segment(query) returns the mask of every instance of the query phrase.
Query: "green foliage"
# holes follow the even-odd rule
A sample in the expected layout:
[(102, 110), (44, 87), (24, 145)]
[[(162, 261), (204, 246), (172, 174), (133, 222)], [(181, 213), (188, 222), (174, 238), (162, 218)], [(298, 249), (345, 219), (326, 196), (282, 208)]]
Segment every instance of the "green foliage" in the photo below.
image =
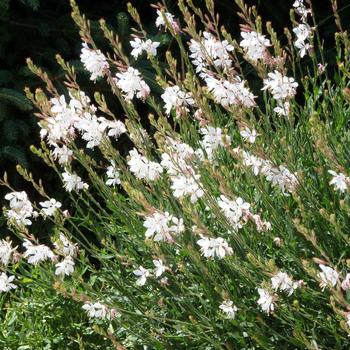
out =
[[(17, 289), (8, 294), (1, 293), (2, 311), (1, 315), (0, 346), (5, 349), (171, 349), (326, 349), (347, 349), (349, 329), (345, 321), (349, 309), (349, 292), (342, 291), (339, 280), (337, 287), (320, 288), (319, 262), (335, 267), (343, 280), (349, 268), (349, 194), (334, 191), (328, 171), (332, 169), (349, 175), (349, 132), (348, 128), (349, 102), (349, 45), (344, 52), (338, 47), (337, 65), (328, 69), (327, 74), (336, 68), (335, 76), (318, 75), (316, 55), (286, 67), (300, 81), (298, 101), (293, 99), (291, 119), (278, 117), (273, 111), (275, 103), (268, 94), (260, 92), (261, 77), (265, 77), (271, 67), (260, 67), (259, 74), (248, 74), (249, 84), (258, 96), (259, 107), (253, 111), (242, 108), (225, 109), (218, 105), (187, 65), (187, 55), (179, 51), (189, 37), (179, 38), (168, 33), (156, 34), (150, 30), (149, 37), (161, 42), (160, 50), (174, 50), (179, 70), (173, 75), (169, 62), (143, 59), (133, 62), (150, 86), (152, 94), (145, 104), (126, 104), (119, 92), (112, 94), (102, 80), (88, 86), (88, 76), (78, 59), (80, 44), (65, 15), (55, 20), (61, 25), (32, 18), (25, 25), (34, 28), (39, 40), (28, 43), (38, 55), (39, 64), (45, 67), (58, 90), (68, 95), (63, 82), (64, 71), (52, 65), (56, 50), (61, 52), (78, 73), (78, 79), (85, 92), (103, 92), (107, 97), (108, 107), (117, 116), (126, 114), (129, 141), (105, 142), (94, 150), (84, 150), (84, 140), (69, 144), (75, 156), (69, 170), (76, 172), (90, 184), (89, 190), (64, 198), (62, 186), (57, 177), (47, 185), (46, 166), (40, 165), (37, 177), (44, 179), (47, 197), (41, 183), (35, 185), (41, 194), (29, 194), (39, 212), (39, 202), (52, 196), (65, 202), (53, 218), (40, 218), (28, 230), (9, 225), (20, 241), (25, 237), (52, 246), (59, 232), (63, 232), (81, 247), (73, 276), (57, 277), (52, 261), (29, 267), (20, 247), (14, 263), (7, 270), (16, 276)], [(171, 175), (164, 173), (157, 181), (148, 183), (138, 179), (129, 171), (126, 158), (121, 155), (133, 142), (142, 154), (157, 162), (164, 153), (173, 154), (166, 142), (166, 137), (172, 137), (204, 152), (198, 120), (186, 111), (179, 119), (173, 110), (172, 118), (164, 116), (160, 95), (168, 83), (180, 84), (194, 96), (204, 112), (201, 123), (221, 128), (231, 139), (232, 145), (224, 145), (218, 149), (214, 162), (193, 160), (190, 165), (199, 173), (205, 196), (195, 204), (187, 198), (174, 196), (171, 186)], [(11, 162), (34, 168), (25, 148), (33, 141), (36, 121), (32, 116), (32, 107), (20, 92), (25, 82), (34, 90), (39, 84), (23, 66), (13, 70), (14, 56), (1, 50), (2, 59), (7, 60), (0, 74), (0, 165)], [(284, 193), (260, 174), (256, 177), (242, 160), (238, 150), (244, 150), (270, 161), (277, 167), (283, 165), (298, 177), (298, 185), (289, 193)], [(271, 222), (272, 231), (261, 232), (249, 219), (239, 231), (232, 228), (216, 203), (221, 193), (233, 198), (240, 196), (250, 203), (252, 212)], [(171, 242), (155, 242), (145, 239), (144, 219), (156, 211), (166, 211), (184, 220), (185, 230)], [(223, 259), (206, 259), (200, 251), (197, 242), (202, 234), (209, 237), (224, 237), (235, 253)], [(120, 36), (126, 52), (130, 50), (131, 19), (119, 7), (115, 7), (110, 26)], [(304, 280), (291, 296), (271, 290), (270, 279), (279, 271), (286, 271), (296, 280)], [(154, 259), (162, 259), (166, 265), (165, 280), (160, 280), (152, 273), (144, 286), (137, 285), (134, 271), (141, 265), (152, 271)], [(117, 312), (112, 319), (89, 319), (81, 307), (85, 301), (101, 302)], [(257, 287), (266, 288), (275, 297), (276, 309), (269, 315), (264, 314), (257, 303)], [(120, 168), (122, 183), (114, 188), (106, 186), (106, 168), (113, 159)], [(246, 144), (239, 135), (242, 124), (256, 129), (259, 135), (255, 144)], [(53, 161), (47, 145), (36, 152), (60, 176), (65, 169)], [(239, 307), (235, 319), (229, 319), (220, 310), (220, 304), (229, 298)], [(6, 50), (8, 43), (19, 37), (1, 25), (0, 47)], [(102, 50), (106, 46), (96, 20), (92, 22), (93, 35)], [(270, 3), (265, 6), (276, 20), (280, 20), (278, 8)], [(38, 9), (39, 1), (24, 1), (33, 10)], [(250, 62), (243, 65), (243, 72), (252, 72), (254, 68)], [(125, 65), (121, 58), (113, 68), (113, 73)], [(23, 177), (33, 184), (33, 177), (22, 170)], [(8, 12), (10, 2), (2, 1), (0, 5)], [(153, 26), (154, 16), (145, 26), (147, 31)], [(108, 2), (100, 7), (105, 11), (112, 5)], [(328, 54), (336, 61), (333, 48)], [(15, 178), (8, 176), (12, 187)], [(154, 77), (157, 70), (165, 74)]]
[(54, 289), (49, 290), (34, 284), (27, 277), (27, 281), (23, 280), (28, 289), (22, 290), (13, 296), (2, 295), (0, 302), (1, 306), (0, 329), (0, 347), (4, 350), (32, 350), (36, 349), (49, 350), (89, 350), (112, 350), (111, 344), (102, 337), (97, 335), (92, 326), (87, 320), (85, 315), (77, 304), (57, 294)]

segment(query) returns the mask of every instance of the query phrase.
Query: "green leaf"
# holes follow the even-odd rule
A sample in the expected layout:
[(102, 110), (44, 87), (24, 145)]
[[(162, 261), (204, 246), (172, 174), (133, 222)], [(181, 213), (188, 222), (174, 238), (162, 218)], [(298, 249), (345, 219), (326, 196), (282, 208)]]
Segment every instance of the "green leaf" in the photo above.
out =
[(28, 99), (21, 93), (13, 89), (3, 88), (1, 89), (0, 90), (0, 100), (6, 101), (6, 102), (15, 106), (21, 110), (24, 111), (29, 111), (33, 109), (32, 105)]

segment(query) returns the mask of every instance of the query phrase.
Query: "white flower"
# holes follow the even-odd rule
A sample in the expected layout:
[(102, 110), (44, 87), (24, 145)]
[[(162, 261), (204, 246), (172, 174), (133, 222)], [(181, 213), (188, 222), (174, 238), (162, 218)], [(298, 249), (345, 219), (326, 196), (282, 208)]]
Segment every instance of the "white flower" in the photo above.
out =
[(73, 156), (73, 151), (69, 149), (66, 145), (64, 145), (61, 147), (53, 143), (54, 149), (52, 153), (52, 154), (55, 160), (59, 159), (58, 160), (59, 164), (62, 165), (66, 165), (69, 163)]
[(264, 55), (268, 46), (271, 46), (270, 40), (265, 38), (265, 36), (259, 33), (252, 31), (250, 32), (241, 32), (241, 35), (243, 39), (240, 43), (240, 46), (245, 49), (246, 54), (249, 59), (255, 62), (260, 59), (264, 58)]
[(297, 282), (293, 282), (293, 281), (286, 273), (282, 272), (278, 272), (275, 276), (271, 278), (271, 282), (273, 290), (277, 291), (280, 290), (286, 292), (288, 296), (292, 295), (292, 294), (296, 288), (297, 289), (299, 285)]
[(65, 189), (69, 192), (75, 191), (77, 192), (84, 189), (88, 189), (89, 185), (83, 182), (81, 178), (78, 175), (69, 173), (68, 171), (65, 171), (62, 175), (64, 186)]
[(234, 81), (232, 82), (223, 79), (219, 80), (211, 76), (206, 76), (205, 81), (209, 91), (213, 93), (215, 102), (219, 103), (225, 108), (229, 107), (233, 105), (241, 105), (248, 108), (254, 107), (256, 104), (254, 100), (255, 96), (251, 93), (249, 89), (245, 87), (245, 82), (241, 81), (239, 77), (236, 77)]
[(51, 249), (44, 245), (33, 245), (33, 243), (26, 239), (25, 240), (23, 244), (23, 245), (26, 249), (26, 250), (23, 255), (27, 259), (29, 264), (37, 265), (40, 262), (45, 261), (49, 259), (54, 260), (55, 256)]
[(260, 288), (258, 288), (259, 298), (257, 302), (260, 306), (262, 310), (263, 311), (269, 315), (270, 313), (274, 311), (274, 297), (269, 292), (264, 289)]
[(157, 48), (159, 47), (160, 43), (158, 42), (153, 42), (152, 40), (148, 39), (143, 43), (143, 50), (150, 56), (156, 56), (157, 54)]
[(234, 200), (230, 200), (222, 194), (218, 200), (218, 205), (221, 209), (221, 210), (229, 221), (233, 228), (236, 230), (242, 227), (241, 219), (246, 216), (247, 213), (249, 213), (250, 204), (246, 202), (241, 198), (239, 197)]
[(309, 38), (312, 34), (312, 30), (310, 26), (309, 25), (305, 23), (302, 23), (293, 29), (293, 31), (297, 37), (296, 43), (299, 42), (303, 42)]
[(273, 186), (279, 186), (282, 192), (285, 193), (285, 191), (294, 192), (298, 184), (298, 180), (296, 176), (292, 173), (285, 167), (281, 165), (277, 168), (272, 166), (268, 161), (265, 161), (261, 171), (265, 176), (267, 181), (271, 182)]
[(297, 37), (295, 42), (294, 43), (295, 47), (299, 49), (299, 53), (301, 57), (304, 57), (307, 53), (312, 47), (312, 45), (308, 42), (306, 41), (311, 40), (313, 31), (311, 27), (305, 22), (304, 23), (300, 23), (298, 26), (293, 29), (293, 31)]
[[(93, 110), (94, 106), (90, 105), (90, 100), (88, 96), (86, 96), (84, 92), (80, 91), (79, 93), (75, 92), (75, 97), (70, 91), (69, 94), (71, 99), (68, 105), (63, 95), (58, 98), (54, 98), (50, 99), (52, 116), (38, 123), (42, 129), (40, 133), (42, 138), (46, 138), (49, 144), (57, 148), (59, 147), (56, 145), (62, 142), (67, 144), (76, 137), (74, 125), (80, 118), (84, 109), (89, 109)], [(64, 147), (62, 150), (58, 149), (54, 151), (54, 156), (60, 158), (62, 153), (62, 163), (67, 163), (72, 153)]]
[(105, 118), (99, 118), (95, 115), (87, 112), (86, 111), (79, 120), (74, 123), (75, 128), (81, 133), (83, 140), (87, 141), (86, 148), (93, 148), (100, 145), (101, 141), (102, 141), (107, 124), (104, 122)]
[(90, 80), (95, 80), (100, 77), (104, 76), (106, 71), (109, 69), (109, 65), (103, 53), (99, 50), (94, 50), (89, 48), (86, 42), (82, 43), (82, 47), (80, 58), (84, 65), (85, 69), (91, 73)]
[(235, 306), (231, 300), (225, 300), (219, 307), (227, 316), (230, 319), (234, 319), (237, 311), (238, 310), (236, 306)]
[(55, 201), (57, 200), (53, 198), (51, 199), (43, 202), (39, 202), (40, 206), (42, 206), (41, 214), (44, 216), (53, 216), (56, 210), (60, 208), (61, 208), (62, 204), (58, 201)]
[(69, 276), (70, 275), (74, 272), (74, 268), (75, 264), (73, 258), (70, 256), (66, 256), (63, 260), (55, 265), (56, 268), (55, 273), (56, 275), (60, 275), (64, 276), (65, 275)]
[(138, 152), (135, 148), (129, 152), (129, 157), (128, 164), (132, 173), (139, 179), (143, 179), (147, 181), (154, 181), (160, 178), (161, 173), (162, 175), (163, 170), (162, 166), (158, 163), (150, 161), (144, 156), (138, 153)]
[(27, 196), (26, 192), (22, 191), (23, 192), (12, 192), (5, 195), (5, 199), (9, 201), (10, 210), (6, 211), (5, 214), (9, 219), (15, 220), (18, 225), (23, 226), (31, 225), (32, 221), (28, 218), (37, 217), (37, 213), (33, 209), (32, 205)]
[(173, 242), (173, 234), (178, 234), (184, 231), (183, 220), (175, 217), (171, 215), (167, 212), (162, 213), (160, 212), (156, 212), (152, 215), (147, 217), (143, 224), (146, 229), (145, 236), (147, 239), (151, 238), (155, 241), (164, 241)]
[(302, 17), (302, 19), (304, 22), (307, 18), (308, 14), (311, 14), (311, 10), (306, 8), (305, 4), (304, 4), (303, 0), (297, 0), (293, 3), (293, 7), (295, 8), (297, 14)]
[(247, 127), (244, 128), (244, 129), (240, 131), (240, 134), (245, 141), (247, 141), (252, 144), (255, 142), (257, 135), (257, 133), (255, 129), (251, 130)]
[(288, 195), (286, 192), (294, 192), (299, 183), (295, 173), (293, 174), (290, 170), (285, 167), (281, 165), (277, 167), (274, 166), (271, 161), (256, 157), (248, 152), (242, 151), (243, 164), (252, 168), (253, 173), (257, 176), (259, 173), (265, 176), (267, 181), (271, 182), (272, 186), (278, 186), (281, 190), (283, 194)]
[(254, 174), (256, 176), (258, 175), (263, 164), (263, 160), (250, 154), (250, 153), (244, 151), (242, 155), (243, 155), (243, 163), (246, 167), (247, 166), (251, 167)]
[(278, 100), (277, 107), (274, 108), (274, 112), (281, 116), (288, 116), (290, 113), (290, 102), (286, 101), (285, 102), (280, 100)]
[(17, 288), (17, 286), (11, 282), (14, 280), (15, 276), (7, 276), (3, 271), (0, 276), (0, 292), (8, 292), (9, 290)]
[(335, 190), (339, 190), (342, 194), (343, 193), (348, 189), (349, 178), (347, 177), (342, 173), (337, 174), (337, 173), (331, 170), (329, 170), (328, 173), (330, 173), (333, 177), (331, 181), (328, 183), (331, 185), (333, 185)]
[(150, 93), (150, 89), (148, 85), (142, 80), (140, 72), (136, 69), (129, 67), (126, 72), (116, 74), (115, 83), (121, 90), (124, 94), (125, 101), (131, 101), (135, 96), (139, 99), (145, 100)]
[(321, 279), (320, 286), (322, 289), (323, 290), (327, 287), (335, 287), (338, 281), (339, 275), (335, 270), (330, 267), (320, 264), (319, 266), (322, 271), (323, 272), (318, 273), (318, 275), (320, 278)]
[[(173, 15), (167, 12), (163, 12), (159, 10), (157, 10), (157, 18), (155, 23), (156, 27), (164, 27), (166, 30), (168, 24), (172, 27), (175, 32), (179, 32), (180, 29), (179, 26), (175, 20)], [(166, 21), (165, 19), (166, 17)]]
[(107, 135), (116, 139), (118, 139), (121, 134), (126, 133), (126, 128), (124, 123), (118, 120), (112, 121), (106, 120), (104, 121), (107, 125), (107, 127), (109, 130), (107, 134)]
[(60, 233), (58, 241), (54, 242), (55, 250), (56, 248), (57, 253), (66, 257), (67, 256), (76, 257), (78, 250), (77, 244), (73, 243), (62, 233)]
[(82, 307), (87, 313), (90, 318), (95, 318), (104, 319), (109, 316), (109, 312), (108, 308), (104, 305), (98, 302), (94, 303), (86, 302)]
[(227, 135), (223, 133), (221, 128), (215, 128), (211, 126), (207, 126), (200, 129), (200, 133), (203, 135), (203, 139), (200, 143), (205, 150), (210, 161), (213, 157), (213, 153), (221, 146), (230, 145), (231, 143), (231, 138)]
[(157, 49), (160, 44), (159, 42), (153, 42), (149, 39), (145, 41), (141, 40), (141, 39), (137, 37), (132, 41), (130, 41), (130, 44), (133, 49), (131, 52), (131, 54), (136, 60), (140, 54), (141, 55), (144, 50), (147, 54), (151, 56), (155, 56), (157, 53)]
[(146, 283), (147, 279), (150, 275), (150, 272), (146, 269), (141, 266), (140, 265), (138, 269), (133, 271), (134, 275), (138, 277), (136, 283), (138, 286), (142, 286)]
[(257, 231), (260, 232), (266, 231), (270, 231), (272, 227), (270, 222), (266, 221), (263, 221), (261, 217), (257, 214), (253, 215), (253, 214), (246, 216), (249, 218), (256, 224)]
[(171, 220), (169, 221), (170, 227), (169, 226), (170, 231), (177, 235), (185, 231), (185, 227), (182, 218), (179, 219), (171, 215)]
[(137, 57), (142, 54), (143, 48), (143, 42), (140, 38), (136, 37), (133, 41), (130, 41), (130, 44), (133, 49), (131, 52), (131, 54), (135, 59), (139, 58)]
[(223, 259), (226, 255), (230, 255), (234, 254), (232, 249), (228, 244), (226, 240), (220, 237), (216, 238), (209, 238), (201, 235), (201, 239), (197, 241), (197, 243), (201, 248), (201, 253), (204, 257), (213, 259), (216, 257), (219, 259)]
[(176, 86), (167, 87), (161, 97), (165, 103), (165, 106), (166, 114), (170, 114), (171, 109), (175, 108), (178, 115), (183, 109), (187, 110), (186, 106), (190, 106), (194, 105), (194, 101), (192, 97), (191, 98), (191, 94), (181, 90), (180, 87), (175, 85)]
[(305, 56), (313, 47), (311, 44), (303, 41), (296, 41), (295, 44), (296, 48), (300, 49), (299, 50), (299, 54), (301, 58)]
[(342, 289), (345, 291), (348, 291), (346, 290), (350, 289), (350, 273), (347, 273), (346, 277), (345, 278), (341, 284)]
[(171, 179), (172, 183), (171, 188), (173, 192), (174, 197), (181, 198), (186, 196), (190, 196), (191, 203), (197, 202), (199, 198), (201, 198), (204, 194), (201, 183), (199, 182), (200, 178), (200, 175), (193, 174), (195, 175), (190, 175), (186, 176), (182, 175), (176, 176), (172, 176)]
[(199, 75), (204, 78), (204, 77), (208, 76), (207, 69), (208, 65), (213, 65), (217, 68), (221, 68), (226, 69), (231, 67), (232, 63), (229, 53), (234, 50), (233, 46), (229, 44), (227, 40), (221, 41), (216, 39), (212, 34), (208, 32), (204, 32), (203, 37), (200, 42), (198, 42), (192, 39), (191, 40), (189, 47), (191, 53), (190, 56), (194, 65), (196, 66), (196, 72), (201, 74)]
[(5, 266), (7, 266), (9, 263), (11, 259), (13, 253), (16, 249), (18, 247), (12, 248), (12, 241), (7, 241), (2, 239), (1, 241), (0, 239), (0, 262)]
[(279, 72), (275, 70), (273, 73), (268, 73), (268, 78), (264, 80), (264, 86), (261, 90), (268, 90), (273, 94), (274, 99), (279, 100), (285, 100), (295, 96), (296, 92), (296, 88), (298, 87), (298, 83), (293, 78), (284, 76)]
[(120, 176), (120, 174), (118, 170), (114, 161), (112, 159), (111, 164), (111, 165), (107, 167), (107, 175), (108, 179), (106, 182), (106, 184), (110, 186), (114, 186), (121, 183)]
[(166, 270), (166, 268), (163, 263), (162, 260), (158, 259), (160, 260), (153, 260), (153, 263), (155, 267), (154, 271), (154, 275), (157, 277), (160, 277)]

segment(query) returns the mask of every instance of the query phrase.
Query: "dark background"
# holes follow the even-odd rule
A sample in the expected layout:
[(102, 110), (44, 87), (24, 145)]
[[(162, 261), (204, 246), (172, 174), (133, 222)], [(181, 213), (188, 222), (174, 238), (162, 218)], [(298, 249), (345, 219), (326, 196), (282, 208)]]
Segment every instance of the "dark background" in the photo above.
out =
[[(58, 68), (55, 59), (56, 53), (60, 53), (65, 59), (74, 63), (81, 72), (81, 81), (88, 80), (88, 76), (83, 72), (79, 59), (81, 44), (77, 29), (70, 16), (69, 0), (0, 0), (0, 175), (7, 171), (11, 184), (18, 190), (24, 189), (30, 192), (30, 187), (26, 185), (16, 173), (15, 166), (19, 163), (26, 167), (37, 177), (45, 177), (45, 182), (49, 184), (52, 195), (62, 196), (61, 187), (47, 169), (29, 150), (30, 145), (39, 143), (39, 131), (37, 126), (33, 108), (23, 95), (23, 90), (26, 85), (33, 90), (42, 83), (26, 69), (25, 59), (30, 56), (35, 63), (47, 70), (58, 88), (62, 87), (63, 72)], [(92, 22), (92, 30), (95, 38), (102, 48), (107, 47), (98, 28), (98, 19), (103, 17), (121, 38), (127, 46), (133, 24), (126, 10), (127, 1), (109, 0), (76, 0), (81, 10)], [(251, 0), (246, 2), (256, 5), (264, 21), (271, 21), (276, 31), (282, 36), (284, 26), (290, 26), (289, 13), (293, 0)], [(334, 48), (333, 39), (335, 27), (329, 0), (314, 0), (313, 4), (320, 33), (325, 42), (326, 58), (331, 67), (334, 61)], [(215, 4), (222, 23), (235, 37), (239, 37), (239, 25), (241, 21), (236, 14), (237, 8), (232, 0), (216, 0)], [(155, 10), (149, 6), (153, 1), (140, 0), (134, 1), (129, 1), (138, 9), (144, 24), (151, 34), (158, 35), (154, 28)], [(343, 21), (344, 29), (349, 29), (350, 1), (339, 1), (339, 7)], [(175, 1), (167, 0), (169, 11), (180, 17)], [(102, 83), (90, 84), (93, 88), (108, 94), (108, 89)], [(162, 33), (162, 46), (171, 45), (171, 38)], [(5, 192), (5, 188), (0, 188), (0, 204), (3, 204), (2, 198)], [(203, 8), (204, 1), (193, 1)], [(5, 219), (0, 220), (0, 230)], [(30, 197), (35, 197), (35, 193), (30, 193)]]

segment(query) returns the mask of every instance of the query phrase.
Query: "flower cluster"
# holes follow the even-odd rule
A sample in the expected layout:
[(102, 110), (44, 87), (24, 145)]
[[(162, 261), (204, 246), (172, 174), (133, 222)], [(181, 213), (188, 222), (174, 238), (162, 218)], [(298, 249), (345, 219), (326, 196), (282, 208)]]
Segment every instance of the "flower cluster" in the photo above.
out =
[(95, 318), (104, 320), (106, 319), (110, 320), (114, 318), (116, 315), (116, 311), (114, 308), (110, 309), (106, 305), (99, 302), (91, 303), (93, 302), (86, 302), (82, 307), (83, 310), (87, 312), (89, 318)]
[(90, 187), (89, 186), (88, 184), (83, 182), (81, 178), (78, 175), (70, 173), (67, 169), (62, 175), (62, 179), (64, 188), (69, 192), (75, 191), (78, 192), (81, 190), (86, 190)]
[(12, 283), (15, 277), (16, 276), (7, 276), (3, 271), (0, 276), (0, 292), (7, 292), (13, 289), (17, 288), (17, 286), (13, 283)]
[(141, 38), (136, 37), (134, 40), (130, 41), (130, 44), (133, 49), (130, 54), (136, 59), (145, 51), (148, 55), (152, 56), (156, 56), (157, 54), (157, 49), (160, 44), (159, 42), (153, 42), (152, 40), (148, 39), (146, 41), (139, 39)]
[(58, 241), (54, 242), (55, 247), (57, 252), (63, 259), (55, 265), (56, 268), (55, 273), (56, 275), (65, 276), (65, 275), (70, 276), (74, 271), (75, 264), (74, 259), (77, 255), (78, 251), (77, 245), (72, 243), (64, 234), (60, 233)]
[(142, 179), (148, 181), (153, 181), (158, 180), (163, 171), (163, 168), (159, 163), (150, 161), (144, 156), (138, 153), (138, 152), (135, 148), (129, 152), (129, 158), (128, 163), (130, 170), (138, 179)]
[(192, 203), (197, 202), (204, 194), (200, 180), (200, 175), (196, 173), (194, 169), (191, 165), (195, 155), (195, 151), (189, 145), (178, 142), (174, 139), (168, 138), (166, 141), (167, 153), (162, 153), (161, 157), (162, 157), (161, 165), (165, 168), (171, 180), (171, 187), (173, 194), (176, 198), (181, 198), (189, 196)]
[(200, 143), (207, 155), (209, 160), (212, 160), (214, 156), (214, 152), (221, 146), (223, 147), (227, 145), (227, 146), (231, 144), (231, 139), (228, 135), (224, 134), (221, 128), (215, 128), (211, 126), (207, 126), (200, 129), (200, 133), (203, 135), (203, 139)]
[(226, 108), (232, 106), (243, 106), (249, 108), (256, 106), (255, 97), (245, 85), (245, 82), (241, 80), (238, 76), (231, 81), (224, 79), (218, 79), (212, 76), (207, 76), (205, 80), (208, 90), (213, 94), (215, 102), (220, 104)]
[(105, 183), (109, 186), (114, 186), (121, 183), (119, 170), (118, 170), (114, 161), (112, 159), (111, 164), (111, 165), (107, 167), (107, 171), (106, 174), (108, 178), (107, 182)]
[(142, 78), (140, 73), (136, 68), (129, 67), (125, 72), (117, 73), (114, 79), (115, 83), (124, 94), (123, 96), (128, 103), (136, 96), (136, 98), (144, 100), (146, 99), (150, 92), (150, 88)]
[(157, 242), (160, 241), (169, 242), (173, 242), (175, 236), (181, 233), (185, 230), (183, 223), (183, 219), (179, 219), (172, 215), (167, 212), (162, 213), (157, 211), (153, 214), (145, 219), (143, 226), (147, 229), (144, 236), (148, 239), (152, 239)]
[(295, 78), (285, 76), (280, 72), (275, 70), (274, 72), (268, 73), (268, 77), (264, 81), (264, 86), (261, 90), (268, 90), (271, 92), (274, 99), (277, 100), (278, 106), (273, 110), (278, 114), (286, 116), (289, 115), (290, 104), (289, 104), (288, 100), (295, 96), (296, 92), (296, 88), (298, 87), (298, 83), (293, 79)]
[(5, 195), (5, 199), (9, 201), (10, 209), (4, 212), (8, 219), (13, 220), (20, 226), (27, 226), (32, 224), (31, 218), (36, 218), (38, 214), (34, 209), (25, 191), (20, 192), (12, 192)]
[(308, 21), (308, 16), (311, 15), (311, 10), (306, 7), (303, 0), (297, 0), (292, 4), (296, 12), (300, 17), (301, 22), (293, 29), (294, 34), (296, 35), (296, 39), (294, 43), (295, 47), (299, 50), (300, 57), (304, 57), (313, 47), (312, 43), (313, 35), (313, 29), (309, 26)]
[(259, 298), (257, 302), (261, 308), (263, 312), (264, 312), (269, 315), (270, 313), (274, 311), (275, 307), (276, 298), (275, 295), (270, 294), (269, 291), (266, 290), (262, 288), (258, 288)]
[(50, 248), (45, 245), (41, 244), (39, 245), (35, 245), (30, 241), (26, 239), (27, 240), (24, 240), (23, 246), (26, 250), (23, 255), (24, 258), (26, 258), (29, 264), (37, 265), (39, 263), (51, 259), (49, 260), (53, 260), (55, 259), (55, 255)]
[(223, 259), (227, 254), (228, 256), (233, 254), (233, 250), (228, 244), (226, 240), (221, 237), (215, 238), (209, 238), (201, 235), (201, 239), (197, 241), (197, 244), (201, 247), (200, 249), (201, 253), (204, 257), (214, 259), (214, 258)]
[(169, 25), (170, 25), (174, 31), (176, 33), (180, 31), (180, 28), (174, 17), (171, 13), (167, 12), (164, 12), (160, 10), (157, 10), (157, 18), (155, 23), (156, 27), (163, 27), (166, 29), (168, 24)]
[(88, 45), (85, 41), (82, 46), (80, 58), (86, 70), (91, 73), (90, 79), (95, 81), (96, 79), (104, 76), (109, 69), (109, 65), (104, 54), (99, 50), (90, 49)]
[[(148, 278), (153, 275), (150, 271), (142, 266), (139, 266), (138, 269), (137, 269), (133, 271), (134, 275), (138, 278), (136, 281), (136, 285), (141, 286), (145, 285), (147, 281), (147, 277)], [(157, 259), (159, 260), (153, 260), (154, 268), (153, 273), (156, 278), (157, 278), (161, 277), (166, 270), (167, 268), (161, 259)], [(164, 279), (162, 279), (163, 281), (164, 283)]]
[(240, 43), (240, 45), (245, 51), (246, 55), (248, 59), (254, 62), (263, 59), (266, 54), (267, 47), (271, 46), (270, 40), (265, 38), (265, 36), (261, 34), (254, 31), (249, 32), (240, 32), (243, 39)]
[(293, 295), (294, 290), (301, 286), (301, 282), (293, 282), (293, 280), (289, 277), (287, 273), (279, 271), (276, 275), (271, 278), (271, 282), (272, 288), (275, 292), (279, 290), (283, 291), (289, 296)]
[(243, 164), (248, 167), (251, 168), (255, 176), (261, 174), (274, 186), (278, 186), (283, 193), (289, 192), (293, 193), (298, 185), (298, 181), (296, 175), (290, 172), (291, 171), (281, 164), (277, 167), (273, 165), (271, 161), (256, 157), (248, 152), (244, 151), (242, 153), (243, 160)]
[(53, 198), (49, 199), (49, 200), (42, 202), (39, 203), (42, 208), (40, 213), (45, 217), (52, 216), (53, 216), (58, 209), (61, 208), (62, 204), (60, 202)]
[(3, 240), (0, 240), (0, 263), (4, 266), (6, 266), (13, 260), (13, 256), (16, 251), (16, 248), (18, 247), (13, 248), (12, 245), (12, 241), (5, 240), (1, 239)]
[(232, 201), (222, 194), (217, 201), (218, 205), (225, 216), (228, 220), (232, 227), (235, 231), (243, 227), (249, 220), (253, 221), (256, 225), (258, 231), (267, 231), (271, 229), (271, 224), (262, 220), (260, 216), (256, 214), (252, 214), (250, 210), (250, 204), (246, 202), (241, 198), (239, 197)]
[[(49, 144), (54, 147), (53, 155), (59, 159), (60, 164), (64, 165), (68, 164), (74, 153), (66, 146), (75, 138), (79, 132), (83, 140), (87, 141), (87, 148), (92, 148), (99, 146), (104, 136), (107, 135), (116, 139), (122, 134), (126, 132), (124, 124), (120, 121), (110, 121), (103, 117), (96, 117), (97, 108), (91, 102), (90, 98), (82, 91), (78, 93), (73, 90), (69, 92), (70, 100), (68, 104), (64, 95), (50, 99), (51, 105), (51, 111), (52, 115), (45, 120), (39, 123), (40, 127), (42, 128), (41, 133), (42, 138), (46, 138)], [(59, 145), (64, 142), (63, 146)]]
[(171, 87), (167, 87), (161, 97), (165, 103), (164, 107), (167, 115), (169, 115), (172, 109), (175, 108), (176, 112), (176, 115), (181, 115), (184, 111), (188, 111), (187, 107), (190, 106), (194, 105), (194, 101), (190, 94), (186, 92), (181, 90), (180, 87), (175, 85)]
[(323, 290), (327, 287), (335, 287), (338, 281), (339, 277), (339, 276), (338, 272), (331, 268), (331, 267), (320, 264), (319, 266), (322, 272), (321, 271), (318, 275), (321, 281), (320, 286)]
[(222, 312), (226, 314), (226, 316), (230, 319), (234, 319), (236, 315), (237, 310), (238, 310), (236, 306), (235, 306), (231, 300), (225, 300), (219, 307), (222, 311)]
[(207, 68), (212, 65), (213, 65), (217, 68), (227, 69), (231, 67), (232, 63), (229, 53), (235, 50), (234, 48), (227, 40), (221, 41), (215, 38), (212, 34), (208, 32), (204, 32), (203, 37), (200, 42), (193, 39), (192, 38), (189, 47), (191, 53), (190, 58), (192, 59), (192, 63), (196, 66), (196, 72), (201, 74), (199, 75), (203, 78), (207, 76), (209, 72)]

